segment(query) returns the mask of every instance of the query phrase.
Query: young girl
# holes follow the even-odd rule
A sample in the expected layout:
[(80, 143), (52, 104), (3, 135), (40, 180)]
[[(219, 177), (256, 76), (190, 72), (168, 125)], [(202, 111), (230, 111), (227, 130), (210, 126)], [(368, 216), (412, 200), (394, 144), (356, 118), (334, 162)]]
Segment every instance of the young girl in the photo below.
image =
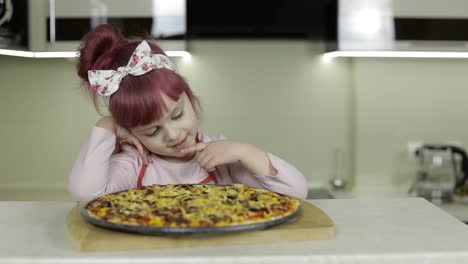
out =
[(96, 108), (100, 97), (106, 100), (111, 117), (107, 116), (100, 119), (92, 129), (87, 140), (82, 146), (69, 178), (69, 191), (74, 200), (87, 201), (104, 194), (146, 185), (187, 183), (192, 184), (224, 184), (241, 183), (252, 187), (266, 189), (300, 198), (305, 198), (308, 190), (306, 180), (302, 173), (289, 163), (248, 143), (232, 141), (208, 136), (199, 131), (199, 105), (198, 100), (182, 77), (177, 73), (174, 65), (159, 47), (148, 41), (132, 41), (124, 39), (117, 29), (109, 25), (100, 25), (84, 37), (77, 68), (78, 74), (92, 95)]

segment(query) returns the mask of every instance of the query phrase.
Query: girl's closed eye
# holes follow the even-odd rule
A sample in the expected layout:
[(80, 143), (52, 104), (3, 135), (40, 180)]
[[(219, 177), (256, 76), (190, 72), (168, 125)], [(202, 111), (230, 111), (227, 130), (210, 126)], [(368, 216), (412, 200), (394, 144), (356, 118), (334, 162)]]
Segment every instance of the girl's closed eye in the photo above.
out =
[[(156, 127), (154, 131), (149, 134), (145, 135), (149, 137), (153, 136), (156, 136), (159, 132), (160, 128), (158, 127)], [(172, 118), (173, 120), (177, 120), (183, 117), (184, 111), (183, 113), (183, 109), (180, 113)]]
[(148, 134), (145, 136), (151, 137), (152, 136), (156, 136), (159, 132), (160, 128), (158, 127), (156, 127), (154, 131), (149, 134)]
[(173, 117), (172, 119), (175, 120), (179, 119), (183, 116), (184, 112), (182, 109), (179, 114)]

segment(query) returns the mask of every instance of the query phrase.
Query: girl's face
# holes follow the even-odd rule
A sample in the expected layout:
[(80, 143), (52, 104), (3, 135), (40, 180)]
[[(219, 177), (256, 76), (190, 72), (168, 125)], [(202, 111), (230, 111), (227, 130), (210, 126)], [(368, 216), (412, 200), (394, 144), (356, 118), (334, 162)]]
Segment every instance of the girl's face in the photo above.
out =
[(191, 159), (194, 154), (188, 154), (180, 153), (181, 149), (186, 147), (195, 143), (195, 139), (198, 129), (198, 119), (193, 107), (186, 93), (183, 93), (177, 102), (163, 94), (163, 99), (168, 111), (164, 113), (162, 118), (150, 124), (133, 128), (131, 131), (138, 139), (149, 151), (162, 157), (168, 160), (181, 161)]

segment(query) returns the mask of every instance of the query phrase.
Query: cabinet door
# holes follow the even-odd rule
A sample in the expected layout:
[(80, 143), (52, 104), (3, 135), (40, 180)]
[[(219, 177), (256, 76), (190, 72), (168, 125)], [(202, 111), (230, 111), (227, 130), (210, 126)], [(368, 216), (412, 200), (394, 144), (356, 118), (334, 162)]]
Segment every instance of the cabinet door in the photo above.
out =
[(29, 46), (28, 25), (28, 0), (0, 0), (0, 49), (12, 49), (27, 50)]
[(120, 0), (90, 0), (86, 1), (66, 0), (29, 0), (29, 24), (31, 28), (29, 36), (31, 40), (30, 51), (76, 51), (84, 34), (98, 25), (106, 23), (111, 24), (119, 28), (126, 37), (137, 36), (151, 37), (157, 41), (165, 51), (178, 50), (186, 50), (185, 38), (186, 32), (186, 15), (185, 0), (140, 0), (136, 1)]

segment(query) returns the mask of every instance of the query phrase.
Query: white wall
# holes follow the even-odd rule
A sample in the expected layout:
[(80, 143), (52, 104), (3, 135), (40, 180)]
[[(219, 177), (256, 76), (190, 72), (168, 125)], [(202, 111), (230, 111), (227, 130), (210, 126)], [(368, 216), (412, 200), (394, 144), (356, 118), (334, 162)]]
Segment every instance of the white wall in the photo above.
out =
[[(191, 62), (175, 59), (181, 73), (188, 81), (195, 93), (200, 97), (204, 111), (204, 130), (210, 134), (223, 134), (230, 138), (248, 141), (284, 158), (297, 166), (308, 178), (311, 185), (317, 185), (327, 182), (331, 169), (331, 161), (333, 150), (338, 147), (350, 154), (350, 93), (350, 68), (347, 60), (324, 65), (318, 56), (323, 52), (320, 45), (302, 41), (196, 41), (190, 43)], [(55, 189), (65, 193), (68, 174), (80, 146), (90, 129), (99, 117), (94, 111), (91, 104), (79, 89), (79, 82), (75, 73), (73, 61), (62, 59), (31, 59), (0, 56), (0, 119), (2, 126), (0, 134), (4, 151), (0, 154), (0, 190), (32, 190)]]
[(390, 187), (406, 190), (414, 179), (417, 164), (413, 161), (409, 161), (406, 148), (409, 141), (421, 141), (429, 143), (437, 143), (456, 142), (461, 143), (464, 147), (468, 147), (468, 61), (464, 59), (361, 59), (354, 59), (353, 68), (356, 114), (356, 130), (355, 151), (356, 165), (356, 183), (358, 188), (377, 190)]
[[(319, 45), (301, 41), (206, 41), (190, 42), (190, 50), (193, 56), (191, 62), (175, 59), (180, 71), (200, 98), (204, 109), (204, 131), (210, 134), (223, 134), (230, 138), (249, 141), (290, 161), (306, 174), (311, 185), (326, 184), (331, 171), (333, 149), (341, 148), (347, 152), (347, 170), (355, 173), (356, 188), (377, 191), (387, 188), (407, 189), (415, 175), (415, 163), (407, 161), (406, 144), (413, 140), (437, 143), (456, 141), (468, 148), (468, 61), (463, 59), (337, 59), (325, 65), (318, 56), (322, 51)], [(30, 190), (53, 189), (65, 193), (68, 174), (80, 145), (86, 137), (89, 130), (99, 117), (94, 111), (91, 104), (79, 89), (79, 82), (75, 74), (73, 61), (61, 59), (31, 59), (0, 56), (0, 113), (2, 149), (0, 156), (0, 191), (3, 195), (6, 190)]]

